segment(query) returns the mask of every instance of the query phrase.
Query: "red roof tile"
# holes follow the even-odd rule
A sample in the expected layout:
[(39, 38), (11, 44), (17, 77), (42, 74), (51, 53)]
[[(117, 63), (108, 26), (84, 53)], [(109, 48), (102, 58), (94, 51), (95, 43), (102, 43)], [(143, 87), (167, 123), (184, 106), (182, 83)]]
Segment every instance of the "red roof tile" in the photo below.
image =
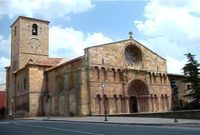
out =
[(83, 57), (84, 56), (80, 56), (80, 57), (75, 58), (71, 60), (67, 60), (65, 59), (60, 62), (60, 63), (55, 66), (51, 67), (45, 70), (47, 71), (47, 72), (57, 68), (60, 67), (64, 66), (65, 65), (73, 63), (73, 62), (81, 60)]
[(37, 65), (48, 66), (55, 66), (64, 60), (66, 61), (66, 59), (62, 58), (47, 58), (37, 61), (31, 63), (30, 61), (29, 64)]

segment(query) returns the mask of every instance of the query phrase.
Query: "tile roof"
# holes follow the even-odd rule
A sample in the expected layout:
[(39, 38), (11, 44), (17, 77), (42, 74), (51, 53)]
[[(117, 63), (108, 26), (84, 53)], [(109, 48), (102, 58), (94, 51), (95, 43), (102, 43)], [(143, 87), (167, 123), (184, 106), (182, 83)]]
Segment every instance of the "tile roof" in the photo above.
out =
[(66, 59), (62, 58), (47, 58), (33, 62), (29, 62), (29, 64), (35, 65), (48, 66), (56, 66), (56, 65), (64, 62), (67, 61)]
[(42, 66), (48, 67), (48, 68), (56, 66), (66, 62), (67, 61), (69, 61), (67, 59), (63, 58), (46, 58), (44, 59), (39, 60), (37, 61), (33, 61), (29, 60), (25, 66), (21, 68), (16, 71), (12, 72), (15, 74), (20, 71), (24, 69), (27, 65), (31, 65)]
[(79, 61), (83, 59), (83, 56), (81, 56), (70, 60), (66, 60), (66, 59), (63, 60), (58, 64), (57, 65), (46, 69), (47, 72), (57, 68), (61, 67), (65, 65), (70, 64), (74, 62)]

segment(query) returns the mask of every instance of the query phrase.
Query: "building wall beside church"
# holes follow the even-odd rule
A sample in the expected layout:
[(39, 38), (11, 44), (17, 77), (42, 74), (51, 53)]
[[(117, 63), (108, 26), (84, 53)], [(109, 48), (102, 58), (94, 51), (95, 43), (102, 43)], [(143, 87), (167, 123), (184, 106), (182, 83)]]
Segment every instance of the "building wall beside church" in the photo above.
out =
[[(192, 86), (190, 85), (192, 84), (187, 82), (186, 84), (185, 80), (189, 77), (188, 76), (182, 75), (173, 74), (169, 74), (169, 78), (171, 83), (174, 83), (175, 82), (177, 88), (177, 92), (178, 93), (174, 94), (174, 98), (177, 98), (176, 101), (177, 99), (177, 102), (175, 106), (182, 107), (184, 107), (186, 103), (188, 103), (190, 101), (188, 97), (185, 96), (190, 92)], [(174, 105), (174, 103), (171, 104)]]

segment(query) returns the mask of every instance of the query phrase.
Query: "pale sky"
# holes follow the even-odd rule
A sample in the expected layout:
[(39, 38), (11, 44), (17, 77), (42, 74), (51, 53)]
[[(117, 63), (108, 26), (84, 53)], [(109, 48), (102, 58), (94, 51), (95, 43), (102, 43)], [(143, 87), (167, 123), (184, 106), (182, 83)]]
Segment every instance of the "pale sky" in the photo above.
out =
[(5, 83), (5, 71), (4, 67), (10, 65), (10, 26), (17, 17), (21, 15), (24, 16), (33, 17), (50, 21), (49, 34), (49, 53), (50, 57), (63, 57), (69, 59), (83, 55), (83, 49), (90, 46), (121, 40), (127, 39), (130, 30), (134, 33), (133, 38), (142, 43), (147, 47), (166, 59), (169, 73), (175, 73), (179, 74), (182, 73), (181, 69), (186, 62), (184, 54), (190, 52), (196, 55), (198, 62), (200, 62), (200, 0), (0, 0), (0, 84)]

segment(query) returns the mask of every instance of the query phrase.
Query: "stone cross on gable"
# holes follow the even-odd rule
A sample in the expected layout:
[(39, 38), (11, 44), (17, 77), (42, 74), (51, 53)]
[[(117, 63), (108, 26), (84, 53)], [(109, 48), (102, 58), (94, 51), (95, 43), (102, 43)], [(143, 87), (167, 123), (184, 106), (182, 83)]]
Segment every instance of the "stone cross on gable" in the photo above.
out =
[(129, 38), (132, 39), (133, 38), (133, 34), (130, 30), (129, 34)]

